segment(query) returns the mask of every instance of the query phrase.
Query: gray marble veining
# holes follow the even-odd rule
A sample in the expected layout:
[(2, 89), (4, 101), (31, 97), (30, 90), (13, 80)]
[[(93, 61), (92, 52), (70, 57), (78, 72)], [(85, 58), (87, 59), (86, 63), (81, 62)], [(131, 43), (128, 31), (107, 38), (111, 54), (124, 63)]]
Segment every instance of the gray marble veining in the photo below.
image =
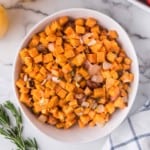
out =
[[(145, 12), (141, 9), (137, 8), (131, 4), (126, 0), (80, 0), (38, 0), (31, 2), (18, 2), (18, 0), (0, 0), (0, 4), (1, 3), (8, 9), (8, 13), (10, 21), (10, 25), (9, 30), (7, 34), (4, 38), (0, 40), (0, 96), (1, 102), (6, 99), (10, 99), (15, 102), (12, 87), (12, 67), (16, 52), (17, 52), (17, 48), (22, 39), (31, 28), (33, 26), (39, 21), (52, 13), (62, 9), (77, 7), (94, 9), (104, 13), (110, 16), (120, 23), (128, 33), (135, 47), (136, 52), (138, 57), (140, 70), (140, 83), (139, 88), (136, 99), (136, 107), (132, 108), (135, 110), (139, 108), (146, 100), (150, 99), (150, 91), (149, 93), (150, 85), (150, 14)], [(67, 145), (58, 144), (57, 142), (50, 139), (47, 141), (42, 140), (47, 138), (43, 135), (37, 138), (39, 142), (41, 140), (44, 144), (41, 145), (42, 150), (49, 150), (46, 145), (52, 146), (54, 150), (60, 149), (60, 147), (63, 149), (67, 149)], [(97, 150), (101, 148), (100, 140), (84, 145), (71, 145), (69, 149), (74, 150), (80, 149), (84, 150), (88, 150), (92, 149)], [(13, 145), (3, 144), (8, 142), (0, 139), (0, 147), (6, 150), (9, 149)], [(31, 129), (26, 128), (26, 134), (30, 134), (36, 136), (40, 134), (37, 130), (33, 128), (36, 133), (30, 133)], [(29, 122), (25, 121), (27, 127), (30, 126)]]

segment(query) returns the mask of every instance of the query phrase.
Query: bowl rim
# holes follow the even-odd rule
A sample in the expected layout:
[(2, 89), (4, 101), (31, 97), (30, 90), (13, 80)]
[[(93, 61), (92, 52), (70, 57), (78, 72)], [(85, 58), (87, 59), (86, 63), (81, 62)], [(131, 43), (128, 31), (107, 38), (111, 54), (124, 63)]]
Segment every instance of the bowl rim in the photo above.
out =
[[(127, 117), (135, 101), (136, 96), (138, 88), (139, 82), (139, 65), (136, 52), (132, 42), (131, 41), (127, 33), (124, 29), (119, 23), (109, 16), (99, 11), (91, 9), (83, 8), (70, 8), (68, 9), (64, 9), (51, 14), (52, 15), (49, 15), (38, 22), (31, 28), (23, 38), (22, 40), (17, 48), (17, 49), (13, 65), (13, 71), (12, 78), (13, 90), (17, 103), (20, 108), (23, 115), (28, 121), (32, 126), (34, 128), (39, 131), (40, 131), (40, 133), (49, 138), (60, 142), (62, 143), (73, 144), (77, 144), (88, 143), (105, 137), (110, 134), (117, 128), (121, 125), (121, 124)], [(95, 13), (100, 14), (106, 18), (107, 18), (113, 22), (115, 22), (121, 29), (124, 33), (124, 34), (128, 39), (131, 45), (133, 50), (134, 50), (135, 60), (134, 59), (136, 65), (137, 75), (136, 73), (137, 80), (136, 80), (134, 89), (133, 94), (133, 99), (130, 107), (124, 116), (125, 117), (122, 117), (115, 127), (111, 128), (111, 131), (108, 133), (106, 133), (102, 136), (97, 136), (94, 138), (84, 141), (72, 141), (72, 142), (65, 140), (61, 141), (61, 140), (56, 138), (52, 136), (50, 136), (45, 133), (39, 128), (31, 121), (21, 105), (20, 101), (19, 103), (19, 98), (17, 97), (17, 93), (15, 81), (15, 72), (17, 65), (17, 60), (19, 56), (19, 53), (25, 41), (32, 33), (34, 31), (44, 22), (50, 18), (56, 15), (61, 15), (61, 13), (67, 12), (71, 12), (69, 11), (89, 11)]]
[(143, 3), (139, 1), (135, 0), (127, 0), (135, 6), (148, 13), (150, 13), (150, 7)]

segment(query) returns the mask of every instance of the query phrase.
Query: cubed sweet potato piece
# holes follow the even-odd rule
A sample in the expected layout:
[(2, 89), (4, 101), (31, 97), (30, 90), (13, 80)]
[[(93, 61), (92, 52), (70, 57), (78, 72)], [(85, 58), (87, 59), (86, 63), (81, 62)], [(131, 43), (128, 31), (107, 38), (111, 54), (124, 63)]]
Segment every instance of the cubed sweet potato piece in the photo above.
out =
[(115, 109), (115, 107), (113, 103), (112, 102), (108, 102), (110, 103), (107, 103), (105, 107), (106, 107), (107, 112), (110, 114), (114, 113)]
[(43, 56), (44, 55), (41, 54), (37, 55), (35, 58), (34, 56), (34, 61), (35, 63), (39, 63), (43, 61)]
[(56, 45), (61, 46), (63, 42), (63, 39), (60, 37), (56, 37)]
[(81, 53), (77, 55), (73, 58), (72, 63), (73, 64), (77, 66), (78, 67), (82, 65), (86, 59), (86, 57), (84, 53)]
[(70, 92), (74, 91), (75, 87), (75, 85), (71, 83), (68, 83), (67, 81), (65, 89), (69, 92)]
[(17, 87), (21, 88), (22, 87), (26, 85), (24, 84), (26, 84), (24, 80), (20, 78), (20, 79), (17, 80), (16, 85)]
[(85, 79), (89, 79), (90, 77), (88, 72), (82, 67), (81, 67), (78, 72), (78, 73), (84, 77)]
[(103, 97), (105, 97), (105, 91), (106, 93), (105, 88), (95, 88), (94, 91), (94, 95), (92, 95), (96, 98)]
[(69, 20), (68, 16), (63, 16), (59, 18), (58, 21), (61, 26), (65, 25)]
[(100, 29), (99, 25), (95, 25), (95, 26), (91, 28), (91, 32), (96, 33), (100, 34), (98, 33), (100, 33)]
[(56, 107), (57, 106), (59, 101), (57, 96), (53, 96), (50, 100), (48, 104), (48, 107), (51, 108)]
[(117, 39), (118, 37), (118, 33), (114, 30), (110, 30), (108, 33), (109, 38), (112, 39)]
[(65, 49), (65, 53), (64, 54), (66, 58), (71, 58), (75, 56), (74, 50), (72, 49)]
[(72, 68), (70, 64), (68, 63), (66, 64), (62, 67), (63, 74), (64, 73), (68, 73), (72, 71)]
[(99, 52), (95, 53), (97, 54), (97, 62), (100, 63), (104, 62), (105, 60), (106, 53), (104, 52)]
[(80, 116), (80, 118), (81, 122), (85, 125), (88, 124), (89, 120), (90, 122), (90, 117), (87, 115), (84, 115)]
[(28, 52), (29, 54), (32, 58), (36, 57), (39, 53), (37, 49), (35, 48), (31, 48), (31, 50), (30, 48)]
[(67, 35), (71, 35), (75, 33), (74, 29), (70, 26), (69, 26), (65, 29), (64, 33)]
[(111, 52), (110, 51), (107, 55), (107, 60), (111, 62), (114, 62), (117, 56), (115, 56), (117, 55)]
[(114, 102), (114, 106), (118, 108), (122, 109), (126, 107), (126, 103), (124, 101), (122, 97), (118, 97)]
[(67, 91), (63, 89), (60, 89), (58, 93), (56, 94), (61, 98), (65, 98), (67, 94)]
[(75, 21), (75, 25), (78, 25), (83, 26), (85, 22), (86, 21), (82, 18), (77, 18)]
[(80, 34), (84, 34), (85, 32), (85, 27), (77, 25), (76, 25), (75, 29), (76, 33)]
[(48, 63), (52, 61), (53, 61), (53, 57), (52, 53), (47, 53), (49, 54), (45, 54), (43, 57), (43, 61), (44, 63)]
[[(67, 91), (71, 93), (68, 93), (66, 97), (65, 98), (66, 102), (71, 101), (74, 99), (74, 93), (70, 91)], [(72, 91), (73, 91), (73, 90), (72, 89)]]
[(96, 44), (91, 46), (90, 47), (90, 48), (93, 53), (97, 53), (97, 52), (101, 51), (102, 45), (103, 47), (102, 42), (96, 42)]
[(86, 48), (84, 45), (80, 45), (75, 49), (77, 53), (83, 52)]
[(88, 59), (90, 63), (97, 63), (97, 54), (87, 54), (87, 59)]
[(87, 18), (85, 24), (85, 25), (89, 27), (94, 27), (92, 26), (96, 25), (97, 21), (93, 18), (89, 17), (91, 18)]
[(96, 114), (94, 118), (94, 122), (97, 123), (105, 124), (103, 123), (105, 123), (105, 119), (103, 115), (99, 114)]
[(62, 29), (61, 28), (61, 27), (58, 21), (54, 20), (56, 21), (51, 22), (50, 27), (51, 31), (54, 33), (58, 30)]

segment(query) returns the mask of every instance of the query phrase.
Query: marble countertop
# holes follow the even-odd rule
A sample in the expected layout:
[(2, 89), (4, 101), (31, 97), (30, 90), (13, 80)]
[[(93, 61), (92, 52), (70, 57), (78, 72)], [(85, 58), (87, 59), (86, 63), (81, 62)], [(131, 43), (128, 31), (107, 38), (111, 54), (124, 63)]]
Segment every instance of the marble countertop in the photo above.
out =
[[(6, 100), (9, 99), (15, 103), (15, 98), (12, 89), (12, 67), (17, 48), (22, 39), (30, 29), (34, 25), (39, 21), (50, 14), (59, 10), (68, 8), (77, 7), (88, 8), (96, 10), (106, 14), (113, 18), (123, 26), (128, 33), (135, 47), (137, 55), (139, 60), (140, 70), (140, 84), (136, 99), (136, 104), (134, 110), (138, 109), (146, 100), (150, 98), (150, 91), (149, 93), (150, 85), (150, 23), (150, 13), (147, 13), (131, 4), (126, 0), (71, 0), (38, 0), (31, 2), (21, 3), (17, 3), (17, 0), (0, 0), (0, 4), (1, 3), (8, 9), (8, 13), (10, 21), (10, 25), (9, 30), (7, 34), (4, 38), (0, 40), (0, 101), (1, 103)], [(31, 125), (28, 121), (24, 120), (25, 124), (25, 132), (24, 134), (32, 137), (36, 137), (39, 144), (41, 150), (50, 150), (48, 149), (59, 150), (60, 148), (63, 150), (69, 149), (70, 150), (100, 150), (104, 143), (105, 139), (98, 140), (87, 144), (73, 145), (62, 144), (47, 137), (31, 126)], [(11, 150), (14, 146), (0, 136), (0, 145), (1, 149), (6, 150)]]

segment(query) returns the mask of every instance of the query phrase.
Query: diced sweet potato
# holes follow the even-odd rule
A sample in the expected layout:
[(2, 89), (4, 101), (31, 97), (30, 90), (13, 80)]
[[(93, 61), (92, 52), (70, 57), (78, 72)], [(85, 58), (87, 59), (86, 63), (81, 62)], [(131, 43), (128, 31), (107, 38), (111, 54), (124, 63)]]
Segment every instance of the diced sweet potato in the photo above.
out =
[(75, 24), (78, 25), (83, 26), (85, 22), (85, 20), (83, 18), (79, 18), (75, 20)]
[(73, 58), (72, 63), (78, 67), (82, 65), (86, 59), (86, 57), (84, 53), (82, 53), (77, 55)]
[(97, 21), (93, 18), (88, 18), (86, 21), (85, 25), (89, 27), (94, 27), (92, 26), (96, 25)]
[(76, 25), (75, 29), (76, 33), (80, 34), (84, 34), (85, 32), (85, 28), (82, 26)]
[(53, 55), (50, 53), (46, 54), (43, 56), (43, 61), (44, 63), (48, 63), (52, 61), (53, 61)]
[(66, 24), (69, 20), (70, 19), (66, 16), (62, 16), (64, 17), (60, 17), (59, 20), (58, 20), (60, 25), (62, 26)]
[(97, 54), (87, 54), (87, 59), (88, 59), (90, 63), (97, 63)]

